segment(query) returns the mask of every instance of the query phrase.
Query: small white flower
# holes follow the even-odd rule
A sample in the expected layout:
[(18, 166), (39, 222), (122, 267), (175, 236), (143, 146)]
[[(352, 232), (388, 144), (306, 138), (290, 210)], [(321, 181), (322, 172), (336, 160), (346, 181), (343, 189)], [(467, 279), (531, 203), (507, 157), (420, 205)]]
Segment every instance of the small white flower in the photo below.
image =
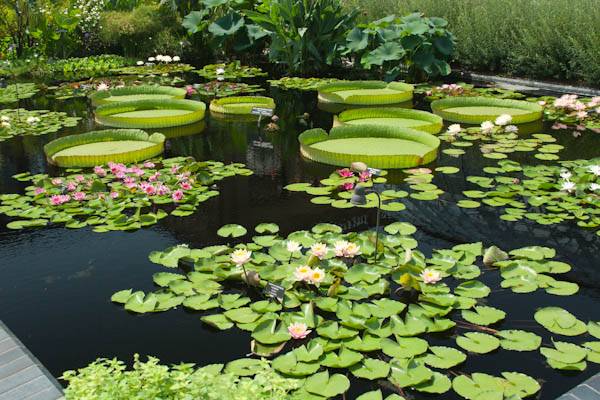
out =
[(224, 81), (224, 77), (220, 75), (218, 77), (217, 75), (217, 80), (220, 81)]
[(179, 56), (175, 56), (172, 58), (173, 62), (179, 62), (181, 60)]
[(144, 65), (144, 61), (137, 61), (136, 65), (137, 64), (139, 66), (140, 66)]
[(565, 180), (569, 180), (572, 176), (572, 173), (566, 170), (564, 170), (560, 172), (560, 176)]
[(31, 116), (27, 118), (26, 122), (30, 125), (37, 124), (40, 120), (39, 118), (34, 116)]
[(572, 182), (567, 180), (562, 183), (560, 191), (572, 192), (576, 188), (576, 184)]
[(7, 116), (1, 116), (0, 119), (0, 121), (5, 122), (9, 122), (10, 120), (11, 119)]
[(593, 165), (589, 167), (589, 171), (595, 175), (598, 176), (600, 176), (600, 165)]
[(339, 257), (344, 257), (345, 252), (347, 247), (349, 243), (346, 241), (336, 241), (334, 244), (334, 251), (336, 256)]
[(500, 126), (504, 126), (508, 124), (512, 121), (512, 116), (508, 114), (503, 114), (499, 116), (498, 116), (495, 121), (495, 124)]
[(495, 126), (493, 122), (489, 121), (484, 121), (481, 125), (481, 132), (485, 134), (491, 133), (491, 132)]
[(451, 134), (455, 134), (459, 133), (462, 129), (461, 125), (459, 124), (453, 124), (449, 126), (447, 132)]
[(235, 249), (231, 254), (231, 261), (237, 265), (242, 265), (249, 261), (251, 257), (252, 252), (245, 249)]
[(217, 68), (216, 70), (216, 74), (219, 75), (221, 75), (225, 73), (225, 69), (223, 68)]
[(148, 61), (150, 62), (154, 62), (156, 60), (155, 57), (148, 57)]
[(173, 62), (172, 61), (172, 60), (171, 56), (164, 56), (162, 60), (167, 63)]
[(595, 183), (591, 183), (589, 187), (590, 190), (593, 191), (598, 191), (600, 188), (600, 184)]
[(155, 61), (163, 61), (163, 55), (156, 55), (155, 59), (157, 60)]
[(10, 128), (11, 126), (12, 125), (8, 122), (4, 121), (3, 120), (0, 124), (1, 127), (6, 128)]
[(101, 83), (96, 87), (97, 91), (105, 91), (109, 89), (109, 86), (105, 83)]
[(286, 245), (288, 251), (292, 253), (295, 252), (299, 251), (302, 249), (302, 245), (295, 241), (289, 240)]
[(503, 129), (508, 133), (517, 133), (518, 131), (518, 127), (515, 125), (508, 125)]

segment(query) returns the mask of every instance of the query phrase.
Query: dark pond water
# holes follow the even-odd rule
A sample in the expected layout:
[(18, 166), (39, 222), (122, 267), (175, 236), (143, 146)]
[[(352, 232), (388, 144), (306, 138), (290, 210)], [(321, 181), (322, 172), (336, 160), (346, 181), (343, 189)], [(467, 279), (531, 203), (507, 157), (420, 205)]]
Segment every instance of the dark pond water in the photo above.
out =
[[(134, 353), (157, 356), (165, 363), (190, 362), (204, 364), (230, 361), (249, 353), (249, 334), (234, 329), (222, 332), (210, 329), (198, 319), (202, 314), (179, 309), (153, 315), (132, 315), (110, 302), (110, 296), (117, 290), (132, 288), (148, 291), (154, 289), (151, 276), (162, 268), (148, 261), (148, 253), (181, 243), (197, 247), (223, 242), (215, 233), (221, 225), (237, 222), (249, 228), (266, 221), (279, 224), (284, 234), (322, 222), (338, 223), (346, 229), (365, 229), (374, 226), (374, 211), (340, 210), (310, 203), (307, 194), (286, 192), (283, 188), (287, 183), (316, 180), (329, 174), (333, 168), (305, 161), (299, 155), (296, 136), (306, 127), (299, 125), (297, 117), (305, 112), (310, 113), (313, 126), (330, 127), (331, 115), (316, 109), (316, 95), (274, 91), (281, 130), (273, 134), (261, 133), (253, 122), (230, 122), (209, 118), (207, 129), (200, 134), (170, 140), (167, 155), (188, 155), (203, 159), (244, 162), (256, 173), (250, 177), (237, 177), (219, 183), (221, 195), (202, 204), (193, 216), (182, 218), (169, 217), (152, 227), (133, 232), (94, 233), (87, 229), (71, 230), (59, 227), (20, 231), (6, 230), (6, 217), (0, 217), (0, 317), (56, 377), (65, 370), (83, 367), (98, 357), (116, 357), (130, 362)], [(556, 248), (559, 258), (575, 266), (566, 278), (579, 284), (582, 288), (577, 295), (568, 297), (551, 296), (539, 291), (533, 294), (516, 295), (509, 291), (496, 290), (489, 298), (490, 305), (504, 309), (509, 316), (499, 329), (526, 329), (541, 334), (548, 345), (551, 337), (531, 319), (536, 308), (551, 305), (564, 307), (583, 320), (600, 320), (600, 236), (568, 224), (543, 226), (527, 222), (506, 222), (499, 219), (497, 210), (487, 207), (471, 210), (458, 208), (455, 203), (462, 190), (474, 188), (465, 180), (468, 175), (481, 175), (482, 167), (496, 163), (483, 157), (473, 147), (460, 159), (441, 154), (434, 166), (449, 165), (461, 167), (461, 173), (436, 177), (435, 183), (447, 192), (439, 201), (405, 201), (407, 209), (401, 213), (385, 214), (386, 219), (409, 221), (419, 228), (416, 238), (425, 253), (459, 243), (480, 241), (507, 249), (531, 245), (542, 245)], [(48, 169), (42, 150), (43, 145), (58, 136), (82, 132), (95, 128), (91, 107), (82, 99), (55, 101), (41, 94), (33, 99), (20, 102), (23, 107), (61, 110), (84, 118), (78, 128), (42, 137), (21, 137), (0, 143), (0, 193), (13, 193), (22, 189), (23, 185), (10, 177), (24, 171), (42, 172)], [(562, 373), (546, 367), (539, 352), (518, 353), (501, 350), (485, 355), (470, 355), (459, 371), (498, 374), (502, 371), (519, 371), (544, 380), (540, 399), (552, 399), (600, 370), (600, 365), (589, 363), (585, 373)], [(576, 139), (567, 131), (554, 131), (544, 128), (566, 147), (560, 154), (562, 160), (600, 156), (600, 136), (587, 131)], [(349, 399), (376, 387), (374, 383), (360, 380), (353, 383)], [(451, 336), (428, 337), (429, 343), (454, 345)], [(480, 278), (488, 285), (499, 289), (497, 274), (491, 273)], [(448, 392), (443, 399), (459, 398), (452, 392)], [(434, 397), (416, 393), (414, 398), (425, 399)], [(536, 160), (522, 155), (519, 162)], [(572, 339), (580, 343), (591, 338)]]

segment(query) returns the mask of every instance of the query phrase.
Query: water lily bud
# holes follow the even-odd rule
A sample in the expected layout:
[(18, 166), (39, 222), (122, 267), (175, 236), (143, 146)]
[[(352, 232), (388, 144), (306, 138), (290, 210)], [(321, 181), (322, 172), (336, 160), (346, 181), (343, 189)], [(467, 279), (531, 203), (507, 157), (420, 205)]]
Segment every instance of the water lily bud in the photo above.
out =
[(260, 277), (258, 273), (254, 271), (247, 271), (247, 273), (246, 274), (242, 273), (242, 280), (247, 284), (251, 286), (259, 286), (260, 282)]
[(508, 258), (508, 254), (496, 246), (490, 246), (485, 252), (483, 258), (483, 262), (485, 266), (490, 266), (497, 262), (507, 260)]
[(356, 172), (363, 172), (367, 170), (368, 168), (368, 166), (363, 162), (353, 162), (350, 167), (351, 169), (352, 170)]

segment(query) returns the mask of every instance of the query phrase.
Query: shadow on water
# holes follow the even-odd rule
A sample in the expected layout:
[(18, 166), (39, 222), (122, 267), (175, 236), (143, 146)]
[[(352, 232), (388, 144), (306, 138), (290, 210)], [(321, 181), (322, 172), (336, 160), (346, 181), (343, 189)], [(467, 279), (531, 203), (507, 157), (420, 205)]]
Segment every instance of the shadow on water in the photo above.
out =
[[(299, 156), (297, 134), (309, 127), (330, 128), (332, 116), (317, 108), (316, 95), (274, 90), (270, 94), (277, 99), (280, 131), (268, 134), (252, 121), (233, 121), (209, 118), (201, 133), (178, 131), (168, 143), (167, 156), (184, 155), (198, 158), (246, 163), (256, 173), (250, 177), (236, 177), (219, 183), (221, 195), (202, 204), (193, 216), (182, 218), (168, 217), (155, 226), (130, 233), (116, 232), (98, 234), (86, 229), (75, 230), (53, 227), (38, 230), (10, 231), (5, 228), (7, 218), (0, 216), (0, 317), (57, 377), (65, 370), (82, 367), (98, 357), (116, 357), (129, 361), (134, 353), (154, 355), (166, 363), (189, 362), (204, 364), (233, 360), (249, 352), (248, 334), (234, 329), (223, 332), (213, 330), (199, 321), (200, 314), (179, 309), (153, 315), (132, 315), (110, 302), (111, 293), (123, 289), (153, 290), (152, 274), (162, 269), (148, 260), (148, 253), (181, 243), (196, 247), (224, 242), (214, 232), (225, 223), (237, 223), (251, 227), (268, 220), (279, 224), (283, 234), (322, 222), (338, 223), (347, 230), (364, 229), (374, 226), (374, 211), (337, 209), (310, 203), (308, 194), (284, 191), (284, 185), (292, 182), (317, 181), (330, 173), (333, 168), (304, 160)], [(384, 213), (387, 221), (399, 219), (413, 223), (419, 228), (417, 238), (424, 252), (460, 243), (480, 241), (507, 249), (531, 245), (554, 246), (561, 260), (571, 263), (575, 269), (565, 278), (580, 284), (580, 293), (570, 297), (551, 296), (540, 292), (523, 295), (501, 290), (489, 298), (490, 305), (504, 309), (510, 316), (498, 329), (526, 329), (543, 335), (545, 345), (550, 343), (550, 337), (531, 318), (536, 307), (555, 305), (566, 308), (584, 320), (600, 320), (600, 275), (597, 271), (600, 251), (600, 236), (570, 224), (543, 226), (528, 222), (508, 222), (500, 220), (498, 210), (488, 207), (471, 210), (455, 206), (462, 190), (473, 189), (465, 178), (470, 175), (482, 175), (482, 168), (496, 162), (482, 157), (474, 145), (461, 159), (442, 154), (433, 166), (452, 165), (462, 169), (458, 174), (437, 176), (434, 182), (447, 192), (438, 201), (405, 200), (408, 209), (399, 213)], [(10, 177), (24, 171), (40, 172), (49, 171), (43, 153), (43, 144), (57, 137), (96, 129), (91, 109), (83, 99), (56, 101), (42, 95), (21, 102), (21, 107), (60, 110), (83, 118), (79, 127), (40, 137), (20, 137), (0, 143), (0, 194), (22, 191), (24, 184)], [(504, 371), (519, 371), (545, 380), (540, 398), (550, 400), (600, 370), (597, 364), (589, 363), (587, 371), (580, 374), (561, 373), (544, 366), (543, 357), (537, 352), (524, 353), (498, 351), (485, 355), (470, 355), (460, 372), (480, 371), (495, 374)], [(543, 131), (553, 134), (565, 148), (560, 154), (561, 159), (591, 158), (599, 155), (600, 136), (587, 131), (577, 138), (565, 131), (552, 131), (544, 126)], [(351, 399), (375, 385), (367, 380), (352, 385)], [(432, 344), (453, 345), (453, 338), (446, 336), (427, 337)], [(485, 274), (481, 280), (494, 287), (500, 287), (495, 274)], [(404, 187), (401, 174), (396, 174), (387, 185)], [(520, 162), (540, 162), (525, 154), (510, 158)], [(443, 399), (457, 398), (454, 393), (448, 392)], [(433, 398), (419, 393), (416, 398)], [(307, 122), (300, 117), (311, 114)]]

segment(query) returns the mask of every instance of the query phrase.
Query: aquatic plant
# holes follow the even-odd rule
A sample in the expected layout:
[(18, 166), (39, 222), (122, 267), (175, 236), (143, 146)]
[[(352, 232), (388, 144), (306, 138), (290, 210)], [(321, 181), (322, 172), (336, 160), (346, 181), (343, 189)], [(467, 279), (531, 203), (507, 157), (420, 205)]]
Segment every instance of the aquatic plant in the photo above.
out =
[(29, 98), (35, 95), (39, 90), (35, 83), (19, 83), (15, 84), (11, 84), (4, 88), (0, 88), (0, 103), (12, 103), (16, 102), (21, 99)]
[(425, 111), (401, 108), (399, 107), (379, 107), (377, 108), (360, 108), (347, 110), (334, 117), (333, 126), (348, 125), (383, 125), (397, 127), (404, 127), (423, 131), (434, 134), (438, 133), (442, 129), (443, 123), (443, 118)]
[(210, 104), (210, 111), (214, 113), (223, 114), (246, 115), (251, 115), (252, 108), (262, 108), (275, 109), (275, 103), (272, 98), (261, 96), (237, 96), (235, 97), (228, 97), (212, 100)]
[(148, 64), (124, 67), (113, 69), (110, 71), (115, 74), (130, 75), (157, 75), (181, 73), (191, 71), (195, 68), (189, 64), (181, 63), (161, 63), (159, 64)]
[(548, 120), (555, 121), (552, 129), (565, 129), (569, 127), (574, 127), (578, 130), (592, 129), (600, 133), (600, 96), (589, 98), (580, 98), (576, 95), (566, 94), (558, 98), (548, 96), (534, 99), (539, 104), (544, 107), (544, 115)]
[(194, 88), (200, 96), (211, 98), (217, 97), (218, 98), (238, 95), (243, 94), (254, 93), (261, 92), (265, 90), (258, 85), (242, 83), (237, 83), (217, 80), (202, 84), (194, 85)]
[(0, 142), (16, 136), (27, 135), (38, 136), (56, 132), (64, 127), (72, 127), (77, 125), (81, 117), (72, 117), (63, 112), (57, 112), (45, 110), (6, 109), (5, 109), (0, 109)]
[(268, 80), (271, 86), (272, 86), (287, 90), (314, 91), (318, 90), (321, 85), (331, 83), (339, 82), (342, 80), (335, 78), (312, 78), (290, 77), (285, 77), (275, 80)]
[(94, 106), (110, 103), (124, 101), (149, 100), (178, 99), (184, 99), (187, 93), (185, 89), (165, 86), (143, 85), (108, 89), (104, 90), (97, 90), (89, 96)]
[(560, 223), (566, 221), (576, 221), (577, 225), (584, 228), (595, 228), (599, 226), (598, 207), (600, 203), (600, 159), (563, 161), (555, 165), (522, 165), (514, 161), (504, 160), (498, 162), (498, 167), (485, 167), (483, 172), (494, 176), (469, 176), (466, 180), (479, 187), (475, 190), (464, 191), (463, 195), (476, 200), (474, 206), (477, 207), (483, 204), (494, 207), (504, 207), (504, 213), (499, 218), (509, 221), (529, 220), (545, 225)]
[(86, 77), (102, 76), (119, 68), (126, 66), (128, 63), (124, 57), (115, 55), (99, 55), (86, 57), (61, 59), (46, 64), (45, 71), (46, 75), (59, 75), (63, 74), (67, 77), (77, 77), (80, 79)]
[(235, 62), (204, 65), (202, 69), (193, 71), (204, 78), (210, 80), (226, 80), (267, 76), (267, 73), (262, 71), (260, 68), (247, 66), (242, 65), (240, 61), (233, 61)]
[(308, 130), (299, 135), (300, 149), (303, 156), (314, 161), (337, 166), (347, 166), (354, 162), (360, 161), (375, 168), (391, 169), (412, 167), (426, 164), (436, 159), (440, 142), (438, 138), (425, 132), (407, 128), (401, 128), (383, 125), (345, 125), (332, 128), (329, 134), (320, 128)]
[(158, 100), (135, 100), (104, 104), (99, 106), (95, 111), (95, 115), (96, 121), (102, 124), (114, 127), (125, 128), (163, 128), (186, 125), (198, 122), (204, 119), (206, 107), (205, 103), (197, 101), (178, 99), (168, 99)]
[(406, 102), (411, 100), (413, 95), (413, 86), (405, 83), (398, 82), (386, 83), (382, 81), (342, 81), (321, 85), (318, 90), (318, 94), (319, 102), (326, 103), (342, 104), (361, 105), (385, 105), (396, 104)]
[(523, 99), (527, 96), (523, 94), (512, 90), (495, 87), (476, 87), (471, 84), (467, 84), (463, 82), (457, 82), (459, 83), (437, 85), (427, 83), (415, 85), (414, 93), (424, 95), (426, 100), (431, 102), (432, 101), (456, 96), (473, 97), (477, 96), (481, 97), (491, 97), (503, 99)]
[(150, 159), (159, 155), (164, 151), (165, 136), (159, 133), (149, 135), (141, 130), (127, 129), (111, 130), (93, 131), (82, 134), (66, 136), (53, 140), (44, 146), (45, 155), (49, 161), (61, 167), (92, 167), (110, 162), (125, 163), (132, 163)]
[(116, 359), (99, 359), (87, 366), (76, 371), (65, 371), (61, 378), (68, 383), (65, 393), (66, 400), (94, 400), (107, 397), (116, 400), (134, 399), (142, 396), (149, 399), (161, 398), (165, 399), (188, 398), (200, 399), (211, 398), (222, 400), (289, 400), (289, 393), (300, 385), (296, 380), (282, 377), (273, 370), (267, 360), (254, 360), (247, 362), (233, 361), (227, 364), (214, 364), (198, 368), (193, 364), (188, 363), (171, 366), (162, 365), (156, 357), (148, 357), (147, 361), (141, 361), (139, 356), (135, 354), (132, 368), (128, 370), (126, 364)]
[(521, 130), (527, 130), (528, 125), (511, 125), (512, 117), (506, 113), (491, 121), (484, 121), (479, 127), (463, 127), (458, 124), (453, 124), (448, 127), (447, 131), (438, 136), (440, 140), (448, 142), (452, 147), (442, 150), (443, 153), (454, 157), (459, 157), (465, 153), (464, 149), (473, 146), (476, 142), (480, 141), (479, 149), (485, 158), (494, 159), (505, 159), (510, 154), (516, 152), (536, 152), (533, 157), (543, 160), (558, 160), (559, 156), (555, 154), (564, 149), (562, 145), (556, 144), (556, 138), (548, 134), (536, 133), (528, 137), (520, 137)]
[[(211, 185), (225, 178), (236, 175), (249, 175), (253, 173), (241, 164), (226, 165), (216, 161), (196, 161), (192, 158), (178, 157), (160, 160), (147, 161), (139, 165), (126, 165), (118, 163), (110, 163), (105, 166), (96, 166), (92, 172), (70, 169), (68, 175), (53, 177), (43, 174), (24, 173), (13, 176), (20, 181), (29, 182), (24, 194), (0, 194), (0, 213), (16, 219), (6, 225), (10, 230), (44, 226), (51, 224), (61, 224), (68, 228), (80, 228), (91, 226), (96, 233), (117, 230), (133, 230), (154, 224), (168, 215), (177, 216), (187, 216), (193, 214), (199, 204), (220, 193)], [(154, 205), (175, 205), (170, 214)]]
[(446, 120), (459, 123), (478, 124), (498, 118), (501, 114), (507, 114), (511, 116), (513, 124), (521, 124), (536, 121), (542, 118), (542, 107), (537, 104), (519, 100), (501, 99), (479, 96), (481, 97), (448, 97), (444, 99), (432, 101), (431, 105), (432, 111)]
[[(545, 290), (549, 295), (562, 296), (577, 293), (578, 285), (555, 278), (571, 269), (568, 264), (554, 260), (555, 250), (546, 247), (530, 246), (505, 252), (493, 246), (486, 248), (480, 243), (468, 243), (434, 251), (429, 257), (419, 251), (417, 241), (412, 238), (417, 228), (405, 222), (395, 222), (384, 227), (377, 250), (371, 231), (342, 233), (342, 227), (323, 222), (311, 228), (280, 236), (277, 224), (260, 224), (250, 242), (194, 248), (182, 245), (150, 253), (149, 259), (172, 270), (153, 273), (153, 280), (158, 289), (150, 292), (127, 289), (116, 292), (110, 299), (132, 313), (162, 312), (182, 306), (191, 311), (201, 312), (201, 320), (214, 329), (227, 330), (236, 327), (247, 333), (253, 355), (260, 357), (274, 357), (271, 367), (286, 377), (299, 379), (293, 399), (330, 398), (345, 393), (350, 387), (350, 380), (342, 374), (333, 374), (329, 369), (346, 370), (355, 377), (370, 380), (402, 395), (415, 392), (443, 394), (451, 389), (466, 399), (489, 396), (500, 399), (532, 396), (540, 390), (540, 381), (521, 373), (504, 371), (497, 377), (479, 372), (464, 375), (453, 373), (452, 380), (445, 371), (458, 369), (468, 359), (495, 351), (540, 352), (556, 367), (568, 357), (540, 348), (543, 338), (535, 332), (518, 329), (518, 323), (494, 304), (494, 289), (481, 281), (484, 276), (492, 282), (517, 293)], [(535, 312), (535, 320), (553, 332), (574, 336), (589, 331), (594, 335), (600, 334), (598, 322), (590, 321), (588, 327), (565, 310), (543, 307)], [(596, 360), (595, 342), (588, 342), (570, 360), (581, 370), (581, 357)], [(248, 234), (248, 229), (232, 223), (220, 229), (220, 235), (240, 238)], [(454, 341), (456, 346), (431, 344), (432, 333), (448, 342)], [(254, 358), (243, 358), (236, 361), (241, 366), (252, 366), (260, 361)], [(279, 293), (267, 289), (261, 297), (261, 288), (280, 286)], [(502, 321), (504, 329), (496, 327)]]

